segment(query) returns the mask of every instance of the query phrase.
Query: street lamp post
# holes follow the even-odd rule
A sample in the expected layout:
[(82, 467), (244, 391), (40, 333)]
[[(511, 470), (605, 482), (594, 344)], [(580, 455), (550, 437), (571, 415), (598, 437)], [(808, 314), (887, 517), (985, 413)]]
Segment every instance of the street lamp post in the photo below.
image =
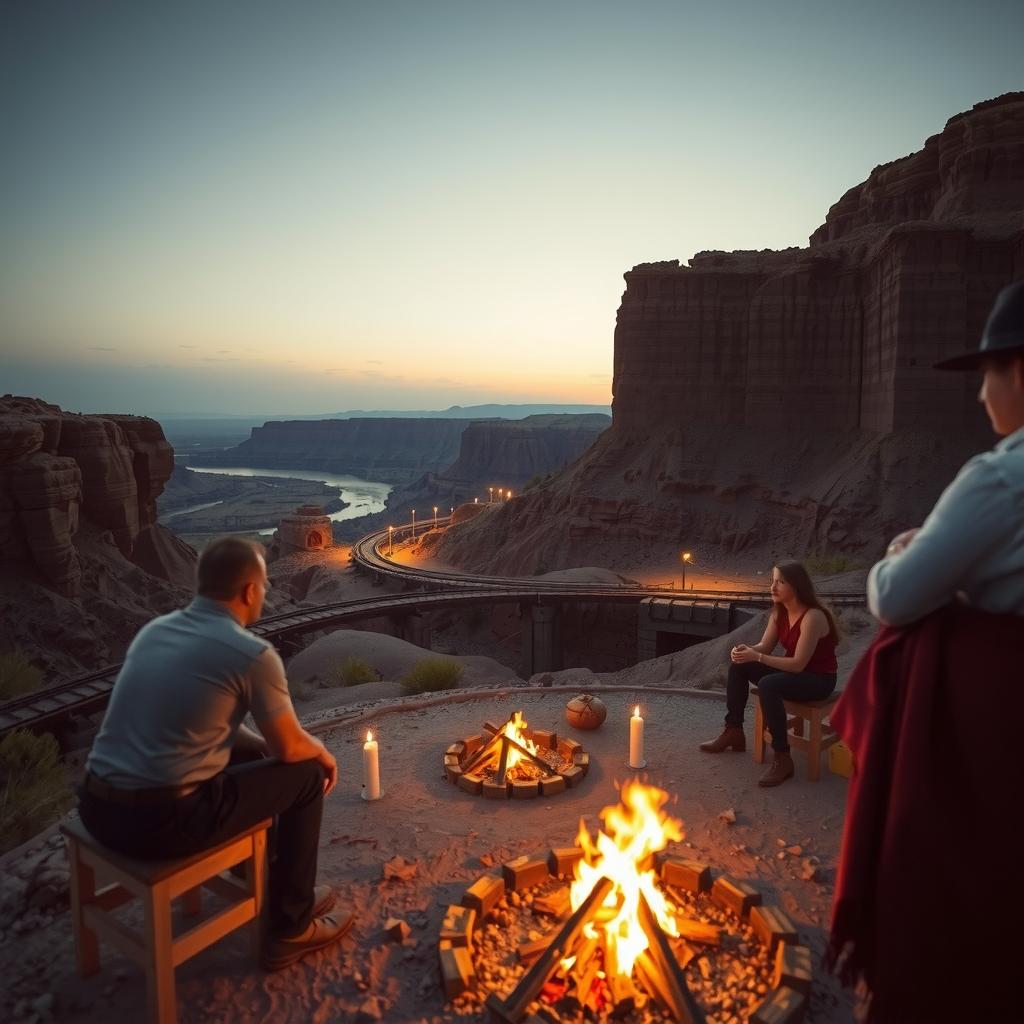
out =
[(687, 551), (681, 553), (681, 560), (682, 590), (686, 591), (686, 565), (692, 561), (692, 553)]
[(493, 502), (493, 497), (494, 487), (490, 486), (488, 489), (489, 493), (489, 504)]
[(392, 524), (388, 526), (389, 538), (389, 558), (393, 553), (393, 532), (394, 528)]
[(438, 506), (433, 506), (433, 526), (436, 530), (437, 526), (437, 518)]
[(411, 535), (413, 540), (415, 540), (416, 533), (415, 532), (416, 526), (416, 522), (415, 518), (416, 514), (416, 510), (412, 508), (411, 513)]

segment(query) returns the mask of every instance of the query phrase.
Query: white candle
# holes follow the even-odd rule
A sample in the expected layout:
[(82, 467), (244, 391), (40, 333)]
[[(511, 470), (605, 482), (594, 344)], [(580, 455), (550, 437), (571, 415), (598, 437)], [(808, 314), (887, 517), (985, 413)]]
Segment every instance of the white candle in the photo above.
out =
[(644, 721), (640, 714), (639, 706), (637, 705), (630, 720), (630, 733), (629, 766), (633, 768), (643, 768), (647, 766), (644, 757)]
[(381, 797), (379, 769), (378, 744), (373, 738), (373, 733), (368, 731), (366, 741), (363, 746), (363, 798), (367, 800), (375, 800)]

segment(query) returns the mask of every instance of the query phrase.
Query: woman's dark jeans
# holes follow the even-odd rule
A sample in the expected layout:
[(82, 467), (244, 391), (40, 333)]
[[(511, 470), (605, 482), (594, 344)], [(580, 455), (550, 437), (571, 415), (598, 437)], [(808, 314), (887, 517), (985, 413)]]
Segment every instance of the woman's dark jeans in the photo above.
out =
[(784, 700), (811, 701), (825, 699), (834, 691), (837, 675), (806, 672), (781, 672), (757, 662), (730, 664), (728, 675), (726, 724), (742, 727), (745, 707), (748, 699), (750, 684), (757, 684), (765, 721), (772, 737), (773, 750), (780, 753), (790, 751), (787, 736), (787, 719)]

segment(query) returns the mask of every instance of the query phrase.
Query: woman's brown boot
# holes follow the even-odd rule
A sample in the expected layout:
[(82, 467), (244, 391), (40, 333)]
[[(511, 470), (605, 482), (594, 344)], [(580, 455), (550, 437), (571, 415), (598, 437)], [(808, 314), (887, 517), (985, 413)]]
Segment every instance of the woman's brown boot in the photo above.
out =
[(736, 752), (745, 752), (746, 748), (745, 735), (741, 726), (727, 725), (717, 739), (700, 744), (700, 751), (712, 753), (720, 753), (727, 750), (732, 750)]
[(768, 770), (759, 780), (758, 785), (764, 787), (775, 787), (794, 775), (795, 769), (791, 755), (787, 752), (775, 752), (772, 764)]

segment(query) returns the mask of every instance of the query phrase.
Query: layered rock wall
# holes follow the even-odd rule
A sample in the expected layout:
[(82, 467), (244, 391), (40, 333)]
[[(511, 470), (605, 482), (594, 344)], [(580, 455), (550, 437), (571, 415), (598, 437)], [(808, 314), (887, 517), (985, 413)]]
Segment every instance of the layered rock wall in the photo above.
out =
[(559, 471), (583, 454), (611, 422), (609, 417), (601, 415), (537, 415), (514, 421), (509, 420), (473, 422), (462, 433), (458, 459), (441, 474), (444, 480), (481, 484), (490, 481), (500, 482), (501, 486), (518, 488), (532, 479)]
[(997, 290), (1024, 275), (1024, 94), (1014, 92), (956, 116), (917, 153), (878, 168), (834, 205), (807, 248), (770, 252), (699, 253), (683, 267), (677, 261), (643, 264), (628, 272), (615, 330), (613, 426), (568, 473), (455, 531), (443, 543), (439, 556), (472, 569), (524, 572), (583, 564), (634, 565), (655, 550), (703, 545), (727, 553), (804, 555), (813, 551), (873, 553), (891, 532), (918, 524), (966, 456), (991, 444), (994, 437), (977, 399), (977, 375), (934, 371), (934, 362), (975, 347)]
[(307, 468), (354, 475), (362, 478), (392, 483), (406, 483), (425, 473), (439, 473), (456, 459), (467, 420), (394, 418), (354, 418), (339, 420), (269, 422), (252, 430), (250, 439), (217, 455), (206, 455), (200, 460), (203, 465), (234, 465), (286, 469)]
[[(149, 571), (159, 571), (151, 552), (169, 547), (145, 536), (156, 527), (156, 499), (173, 469), (173, 452), (157, 422), (143, 417), (73, 415), (38, 400), (7, 395), (0, 399), (0, 562), (31, 569), (61, 594), (77, 593), (83, 570), (73, 541), (82, 520), (109, 534), (122, 555), (130, 557), (140, 547), (148, 552)], [(178, 561), (194, 562), (194, 553), (177, 549), (176, 565), (164, 567), (164, 576), (179, 569)]]

